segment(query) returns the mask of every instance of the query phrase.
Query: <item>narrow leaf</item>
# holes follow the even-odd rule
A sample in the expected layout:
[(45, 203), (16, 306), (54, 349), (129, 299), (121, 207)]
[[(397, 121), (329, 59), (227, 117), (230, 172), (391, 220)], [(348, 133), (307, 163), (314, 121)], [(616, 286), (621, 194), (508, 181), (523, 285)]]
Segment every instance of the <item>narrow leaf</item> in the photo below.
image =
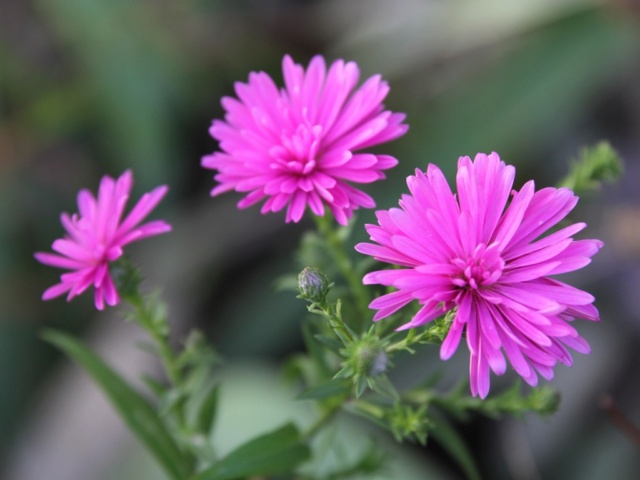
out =
[(58, 348), (82, 366), (102, 390), (127, 426), (150, 451), (172, 479), (181, 480), (185, 478), (190, 470), (188, 461), (180, 451), (166, 429), (158, 415), (147, 401), (106, 364), (103, 360), (76, 339), (63, 333), (47, 329), (42, 335), (44, 339)]
[(260, 475), (274, 475), (292, 472), (296, 466), (308, 459), (310, 455), (309, 448), (301, 443), (299, 433), (295, 426), (291, 424), (286, 425), (272, 432), (260, 436), (244, 444), (233, 451), (214, 465), (195, 476), (190, 480), (232, 480)]
[(386, 375), (379, 375), (367, 379), (369, 387), (376, 392), (381, 395), (395, 400), (399, 399), (399, 395), (395, 387)]
[(156, 380), (146, 375), (143, 375), (142, 379), (147, 387), (156, 397), (160, 397), (166, 393), (167, 387)]
[(319, 342), (314, 336), (311, 330), (311, 325), (308, 323), (304, 323), (302, 327), (302, 332), (305, 345), (318, 370), (319, 374), (324, 378), (330, 377), (331, 373), (325, 357), (325, 351), (320, 346)]
[(210, 433), (213, 427), (216, 417), (220, 386), (216, 384), (217, 385), (211, 385), (199, 404), (197, 405), (194, 426), (198, 431), (206, 435)]
[(347, 381), (331, 380), (312, 387), (304, 391), (297, 396), (297, 400), (318, 400), (336, 396), (340, 396), (347, 395), (351, 390), (351, 382)]
[(332, 351), (337, 354), (339, 354), (339, 351), (344, 347), (344, 343), (338, 341), (334, 338), (329, 337), (325, 335), (317, 334), (313, 337), (326, 346)]
[(451, 456), (458, 464), (469, 480), (481, 480), (480, 473), (473, 457), (467, 445), (457, 431), (443, 419), (433, 415), (431, 419), (432, 426), (430, 430), (430, 434)]

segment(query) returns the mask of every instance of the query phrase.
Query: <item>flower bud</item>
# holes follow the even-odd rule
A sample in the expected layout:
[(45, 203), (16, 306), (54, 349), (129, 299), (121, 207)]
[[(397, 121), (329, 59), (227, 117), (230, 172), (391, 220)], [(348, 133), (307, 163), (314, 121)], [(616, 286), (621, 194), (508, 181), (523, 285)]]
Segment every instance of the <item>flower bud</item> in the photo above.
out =
[(313, 267), (305, 267), (298, 276), (298, 290), (301, 297), (309, 301), (320, 303), (324, 301), (331, 286), (328, 279), (320, 269)]
[(367, 387), (381, 394), (395, 399), (398, 395), (394, 388), (385, 375), (390, 362), (386, 352), (384, 342), (370, 332), (364, 336), (353, 339), (340, 353), (345, 359), (340, 370), (335, 378), (350, 378), (354, 382), (356, 398), (360, 397)]
[(355, 376), (368, 378), (378, 376), (386, 371), (388, 363), (388, 357), (381, 342), (375, 337), (363, 337), (349, 348), (348, 355), (349, 355), (348, 362), (351, 366)]
[(425, 445), (427, 440), (428, 432), (430, 425), (428, 418), (427, 406), (414, 407), (400, 403), (397, 403), (388, 411), (387, 416), (392, 433), (397, 441), (410, 440), (416, 439), (420, 444)]
[(374, 377), (386, 371), (387, 367), (388, 358), (386, 353), (380, 344), (376, 343), (363, 342), (362, 344), (356, 346), (354, 353), (355, 370), (357, 374), (369, 377)]

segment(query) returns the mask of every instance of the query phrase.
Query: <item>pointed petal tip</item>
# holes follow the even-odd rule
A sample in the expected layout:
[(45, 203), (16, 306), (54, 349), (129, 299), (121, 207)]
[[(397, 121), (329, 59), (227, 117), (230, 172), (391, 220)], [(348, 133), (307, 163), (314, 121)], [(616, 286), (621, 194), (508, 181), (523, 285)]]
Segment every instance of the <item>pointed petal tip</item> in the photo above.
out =
[[(385, 315), (382, 311), (377, 311), (372, 320), (372, 321), (376, 322), (381, 320), (387, 317), (389, 315)], [(402, 328), (401, 326), (400, 328)], [(370, 307), (371, 309), (371, 306)]]
[(46, 301), (48, 301), (60, 295), (61, 294), (51, 294), (50, 291), (52, 289), (48, 289), (42, 294), (41, 299), (41, 300)]

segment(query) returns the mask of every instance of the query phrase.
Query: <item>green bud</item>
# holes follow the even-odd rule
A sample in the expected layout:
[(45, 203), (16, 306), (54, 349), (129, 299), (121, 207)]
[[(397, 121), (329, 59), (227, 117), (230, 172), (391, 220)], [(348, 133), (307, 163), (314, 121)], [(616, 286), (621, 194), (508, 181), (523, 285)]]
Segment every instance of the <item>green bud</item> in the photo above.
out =
[(387, 367), (388, 357), (383, 347), (378, 339), (374, 337), (365, 337), (351, 347), (351, 361), (356, 375), (368, 377), (375, 377), (385, 372)]
[(337, 374), (336, 378), (351, 378), (356, 386), (356, 397), (358, 397), (363, 393), (367, 386), (373, 389), (379, 393), (394, 397), (395, 395), (395, 390), (391, 384), (386, 379), (385, 373), (389, 363), (389, 358), (385, 350), (384, 345), (377, 336), (368, 335), (354, 339), (353, 342), (340, 352), (346, 360), (342, 364), (342, 368)]
[(305, 267), (298, 276), (298, 290), (301, 297), (311, 302), (319, 303), (323, 303), (332, 285), (322, 271), (314, 267)]
[(425, 405), (415, 408), (409, 405), (397, 403), (387, 413), (387, 418), (393, 435), (396, 440), (400, 442), (404, 440), (417, 440), (422, 446), (426, 444), (430, 424), (427, 414), (427, 406)]

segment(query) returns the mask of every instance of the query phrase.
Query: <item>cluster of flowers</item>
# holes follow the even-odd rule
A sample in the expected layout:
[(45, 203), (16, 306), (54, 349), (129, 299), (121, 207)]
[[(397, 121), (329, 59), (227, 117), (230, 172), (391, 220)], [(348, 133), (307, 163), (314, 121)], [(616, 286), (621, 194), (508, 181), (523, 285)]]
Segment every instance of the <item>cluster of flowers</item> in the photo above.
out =
[[(411, 302), (417, 301), (422, 307), (402, 329), (417, 328), (452, 310), (456, 314), (439, 353), (444, 361), (455, 353), (464, 334), (470, 355), (471, 392), (484, 398), (489, 392), (490, 370), (499, 376), (507, 370), (505, 356), (518, 374), (530, 385), (537, 385), (538, 375), (551, 380), (556, 362), (572, 365), (568, 347), (580, 353), (589, 353), (589, 346), (570, 323), (576, 318), (599, 320), (592, 295), (549, 277), (583, 268), (603, 244), (598, 240), (573, 240), (573, 236), (587, 226), (579, 222), (546, 234), (567, 216), (579, 199), (566, 188), (546, 188), (536, 191), (532, 180), (514, 192), (515, 167), (505, 164), (496, 153), (459, 158), (455, 194), (439, 168), (433, 164), (407, 178), (409, 193), (402, 196), (398, 208), (377, 211), (378, 224), (365, 226), (373, 243), (358, 243), (356, 251), (400, 268), (368, 272), (363, 283), (390, 286), (396, 290), (374, 300), (369, 307), (377, 311), (373, 321), (384, 319)], [(356, 89), (360, 76), (356, 63), (338, 60), (328, 68), (320, 55), (313, 58), (306, 70), (286, 55), (283, 61), (284, 88), (279, 89), (266, 72), (251, 73), (247, 82), (235, 84), (237, 98), (225, 97), (221, 102), (227, 113), (224, 120), (214, 120), (209, 134), (219, 141), (220, 150), (203, 158), (201, 166), (218, 171), (213, 196), (232, 190), (246, 194), (237, 206), (242, 209), (263, 200), (262, 213), (286, 210), (286, 221), (299, 222), (308, 208), (313, 215), (324, 216), (327, 209), (340, 225), (346, 225), (356, 209), (375, 207), (373, 199), (353, 185), (383, 180), (385, 171), (399, 163), (392, 156), (360, 152), (366, 148), (398, 138), (408, 130), (403, 114), (386, 111), (382, 103), (390, 88), (378, 75), (372, 77)], [(94, 286), (96, 308), (118, 304), (118, 293), (109, 272), (109, 265), (120, 257), (126, 244), (171, 230), (163, 220), (139, 225), (168, 191), (164, 185), (143, 196), (123, 221), (122, 215), (132, 187), (132, 174), (128, 170), (117, 180), (104, 176), (96, 199), (85, 189), (78, 194), (78, 215), (61, 215), (67, 236), (52, 243), (57, 254), (37, 253), (36, 258), (45, 264), (70, 270), (62, 275), (60, 283), (48, 289), (42, 297), (47, 300), (66, 293), (70, 299)]]

